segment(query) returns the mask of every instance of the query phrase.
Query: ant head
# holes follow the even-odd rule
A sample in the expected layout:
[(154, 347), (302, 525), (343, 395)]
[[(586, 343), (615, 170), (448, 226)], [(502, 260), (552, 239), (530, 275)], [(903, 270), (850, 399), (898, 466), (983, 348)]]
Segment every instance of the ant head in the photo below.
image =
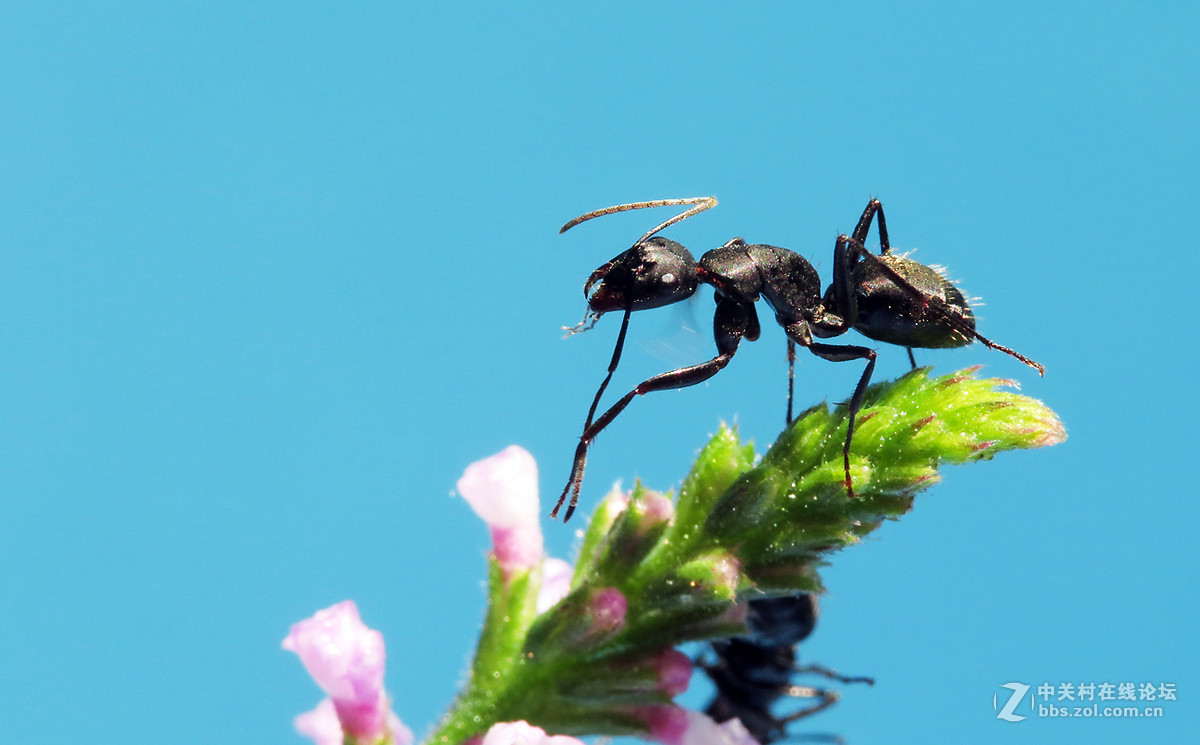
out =
[[(640, 310), (660, 307), (686, 299), (695, 292), (698, 280), (695, 260), (683, 246), (671, 240), (659, 237), (653, 237), (640, 242), (597, 269), (589, 278), (584, 287), (584, 294), (589, 296), (589, 309), (596, 314), (625, 309)], [(592, 293), (592, 288), (598, 281), (600, 285)]]
[(686, 210), (660, 224), (642, 236), (632, 247), (593, 272), (583, 288), (586, 297), (597, 282), (601, 284), (589, 298), (589, 313), (595, 318), (606, 312), (617, 310), (638, 310), (656, 308), (686, 299), (694, 293), (698, 282), (696, 261), (683, 246), (673, 241), (655, 236), (661, 230), (715, 206), (718, 201), (713, 197), (694, 197), (690, 198), (654, 200), (617, 205), (587, 213), (571, 220), (560, 229), (560, 233), (594, 218), (626, 211), (666, 206), (689, 206)]

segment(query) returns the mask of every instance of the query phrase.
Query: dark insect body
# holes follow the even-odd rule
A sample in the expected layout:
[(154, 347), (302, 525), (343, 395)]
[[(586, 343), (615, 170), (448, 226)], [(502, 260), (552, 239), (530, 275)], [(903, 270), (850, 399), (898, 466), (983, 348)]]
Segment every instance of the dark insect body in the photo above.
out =
[[(755, 303), (765, 299), (786, 334), (789, 371), (787, 421), (791, 423), (795, 347), (798, 343), (820, 358), (836, 362), (863, 360), (867, 363), (848, 405), (849, 422), (843, 452), (846, 490), (853, 497), (849, 457), (856, 417), (875, 365), (877, 351), (863, 346), (829, 344), (817, 340), (843, 335), (853, 328), (871, 339), (908, 348), (911, 361), (913, 348), (944, 348), (965, 346), (975, 339), (1044, 373), (1041, 365), (978, 334), (968, 302), (952, 283), (930, 266), (891, 253), (882, 204), (871, 199), (851, 235), (840, 235), (835, 242), (832, 282), (823, 294), (818, 273), (805, 258), (785, 248), (762, 244), (748, 244), (738, 237), (702, 255), (698, 263), (684, 246), (655, 234), (667, 227), (717, 205), (713, 197), (638, 202), (607, 208), (580, 216), (564, 225), (560, 233), (594, 217), (649, 207), (690, 205), (688, 209), (647, 232), (633, 246), (594, 271), (583, 286), (590, 310), (572, 333), (589, 329), (602, 314), (621, 310), (623, 319), (608, 371), (591, 404), (573, 461), (570, 477), (550, 516), (555, 518), (570, 493), (564, 521), (569, 520), (577, 505), (590, 444), (636, 397), (654, 391), (685, 388), (708, 380), (729, 363), (743, 338), (752, 342), (761, 335)], [(667, 306), (692, 296), (701, 282), (714, 287), (716, 307), (713, 324), (717, 355), (706, 362), (665, 372), (641, 382), (597, 418), (598, 404), (620, 361), (631, 312)], [(872, 254), (863, 244), (872, 223), (877, 217), (881, 254)]]
[[(817, 604), (814, 594), (804, 593), (798, 595), (754, 600), (749, 603), (748, 635), (715, 641), (711, 645), (717, 661), (710, 663), (702, 660), (700, 664), (716, 688), (716, 694), (704, 712), (719, 723), (737, 717), (760, 745), (766, 745), (787, 735), (786, 724), (814, 714), (833, 705), (839, 698), (838, 692), (832, 689), (792, 684), (795, 674), (810, 673), (847, 683), (856, 682), (875, 683), (871, 678), (842, 676), (819, 665), (797, 666), (796, 646), (811, 634), (816, 624)], [(815, 700), (810, 704), (785, 715), (778, 715), (771, 710), (784, 697)]]

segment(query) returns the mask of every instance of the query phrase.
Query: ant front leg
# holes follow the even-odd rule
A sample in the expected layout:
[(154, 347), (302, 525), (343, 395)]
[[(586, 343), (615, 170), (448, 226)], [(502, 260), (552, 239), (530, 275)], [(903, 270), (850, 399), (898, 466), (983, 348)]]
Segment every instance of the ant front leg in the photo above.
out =
[(653, 391), (679, 389), (698, 384), (712, 377), (727, 365), (735, 353), (742, 337), (759, 327), (753, 305), (726, 297), (718, 297), (714, 321), (714, 330), (719, 354), (707, 362), (662, 373), (645, 380), (624, 396), (586, 428), (577, 447), (569, 480), (550, 514), (550, 518), (556, 518), (569, 493), (571, 497), (563, 520), (568, 522), (576, 508), (583, 481), (588, 449), (591, 443), (628, 405), (636, 397)]
[(848, 405), (849, 422), (847, 434), (843, 449), (845, 484), (849, 498), (855, 498), (851, 477), (849, 455), (857, 414), (860, 408), (875, 365), (877, 353), (869, 348), (851, 345), (832, 345), (820, 343), (813, 343), (807, 346), (813, 354), (830, 361), (838, 362), (864, 359), (868, 360), (867, 364)]
[(597, 392), (591, 405), (584, 426), (584, 430), (590, 427), (600, 400), (618, 366), (626, 336), (632, 309), (631, 305), (624, 310), (622, 323), (607, 373)]

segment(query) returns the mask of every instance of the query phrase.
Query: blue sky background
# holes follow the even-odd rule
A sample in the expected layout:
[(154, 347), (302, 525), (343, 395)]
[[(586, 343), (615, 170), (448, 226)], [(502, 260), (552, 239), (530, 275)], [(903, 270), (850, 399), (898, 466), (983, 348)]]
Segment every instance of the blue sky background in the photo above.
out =
[[(290, 623), (347, 597), (386, 635), (394, 706), (419, 735), (443, 712), (461, 680), (482, 614), (486, 530), (450, 492), (466, 464), (518, 442), (538, 458), (544, 500), (561, 489), (587, 406), (611, 354), (618, 318), (564, 341), (560, 329), (582, 317), (584, 278), (666, 214), (618, 215), (558, 237), (557, 226), (583, 211), (631, 200), (716, 194), (721, 206), (668, 232), (699, 253), (738, 235), (807, 255), (828, 282), (834, 236), (850, 229), (870, 196), (884, 200), (894, 245), (949, 268), (969, 293), (983, 297), (981, 332), (1044, 363), (1045, 378), (982, 346), (919, 355), (941, 373), (979, 363), (1057, 409), (1071, 433), (1066, 445), (949, 471), (908, 516), (834, 558), (820, 625), (803, 656), (879, 682), (847, 690), (840, 705), (798, 730), (838, 732), (850, 742), (1180, 741), (1199, 724), (1196, 439), (1196, 187), (1200, 11), (1194, 3), (818, 3), (473, 6), (157, 3), (8, 3), (0, 21), (0, 704), (0, 742), (300, 742), (289, 721), (321, 698), (294, 657), (278, 649)], [(770, 326), (708, 385), (639, 399), (594, 446), (583, 497), (587, 511), (616, 479), (670, 489), (722, 419), (765, 447), (782, 426), (785, 377), (783, 332)], [(1008, 682), (1175, 682), (1179, 693), (1162, 720), (997, 722), (991, 699)], [(654, 373), (710, 356), (710, 301), (635, 316), (614, 394)], [(861, 368), (802, 357), (797, 383), (801, 404), (848, 397)], [(569, 557), (578, 525), (545, 524), (550, 550)], [(884, 347), (877, 379), (906, 370), (903, 350)], [(697, 682), (687, 700), (700, 706), (708, 692)]]

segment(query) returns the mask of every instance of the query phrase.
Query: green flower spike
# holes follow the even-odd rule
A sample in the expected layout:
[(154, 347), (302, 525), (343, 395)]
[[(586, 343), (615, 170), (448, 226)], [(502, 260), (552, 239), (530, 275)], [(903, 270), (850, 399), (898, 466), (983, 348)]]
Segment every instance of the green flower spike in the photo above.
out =
[[(821, 589), (817, 568), (836, 550), (859, 541), (888, 518), (898, 518), (910, 509), (915, 495), (938, 481), (938, 466), (989, 459), (1001, 451), (1054, 445), (1065, 440), (1065, 430), (1056, 415), (1041, 402), (1004, 389), (1012, 381), (975, 379), (975, 368), (931, 379), (926, 368), (869, 388), (859, 414), (850, 459), (855, 498), (846, 494), (842, 450), (847, 424), (847, 408), (818, 405), (801, 414), (756, 465), (753, 446), (740, 444), (736, 432), (724, 426), (703, 449), (684, 482), (673, 510), (665, 498), (636, 485), (631, 495), (611, 495), (600, 504), (583, 540), (569, 594), (554, 608), (533, 618), (524, 612), (489, 613), (478, 655), (493, 654), (484, 648), (520, 650), (498, 676), (474, 676), (430, 742), (457, 743), (485, 732), (494, 722), (526, 720), (550, 732), (580, 735), (652, 734), (647, 712), (664, 712), (677, 688), (660, 681), (667, 650), (686, 642), (732, 635), (745, 631), (745, 603), (751, 599)], [(513, 593), (537, 594), (538, 576), (504, 587), (493, 570), (491, 600), (513, 610), (532, 607)]]

